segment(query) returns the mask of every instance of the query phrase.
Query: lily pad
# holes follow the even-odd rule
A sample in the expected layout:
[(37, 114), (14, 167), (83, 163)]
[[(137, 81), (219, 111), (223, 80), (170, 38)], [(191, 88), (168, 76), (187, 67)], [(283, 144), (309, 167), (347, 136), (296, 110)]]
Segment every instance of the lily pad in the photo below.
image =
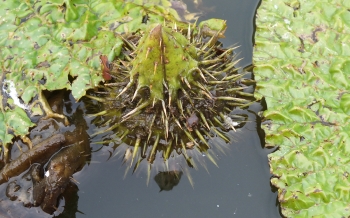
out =
[(275, 146), (279, 148), (269, 156), (269, 162), (273, 176), (271, 183), (278, 188), (278, 199), (280, 203), (283, 215), (287, 217), (346, 217), (350, 216), (349, 197), (350, 179), (348, 175), (350, 171), (349, 161), (350, 161), (349, 114), (350, 40), (350, 2), (338, 0), (307, 1), (303, 0), (295, 1), (263, 0), (261, 5), (257, 12), (255, 43), (253, 56), (255, 77), (257, 82), (256, 97), (265, 99), (268, 109), (263, 113), (264, 119), (262, 123), (266, 134), (266, 145), (270, 147)]
[[(2, 70), (2, 81), (4, 93), (16, 93), (12, 96), (5, 96), (0, 114), (4, 117), (12, 110), (8, 108), (13, 108), (13, 113), (20, 112), (15, 109), (21, 105), (12, 99), (14, 98), (27, 107), (25, 109), (28, 114), (40, 114), (38, 107), (34, 107), (37, 102), (37, 96), (44, 90), (50, 91), (64, 89), (71, 90), (76, 101), (85, 95), (87, 90), (96, 87), (103, 79), (99, 55), (106, 55), (111, 60), (120, 55), (123, 41), (119, 35), (125, 33), (141, 32), (151, 23), (163, 23), (165, 19), (171, 22), (176, 22), (178, 17), (177, 12), (169, 7), (172, 5), (168, 1), (162, 0), (163, 5), (159, 5), (148, 3), (142, 6), (132, 2), (105, 0), (96, 0), (84, 1), (78, 0), (66, 1), (62, 0), (32, 1), (0, 1), (0, 66)], [(0, 137), (1, 142), (5, 145), (9, 143), (13, 136), (11, 132), (5, 131)], [(14, 129), (14, 134), (25, 135), (28, 131), (29, 125), (23, 125), (23, 130)], [(12, 126), (3, 119), (1, 126)], [(11, 91), (7, 82), (14, 84), (14, 90)]]

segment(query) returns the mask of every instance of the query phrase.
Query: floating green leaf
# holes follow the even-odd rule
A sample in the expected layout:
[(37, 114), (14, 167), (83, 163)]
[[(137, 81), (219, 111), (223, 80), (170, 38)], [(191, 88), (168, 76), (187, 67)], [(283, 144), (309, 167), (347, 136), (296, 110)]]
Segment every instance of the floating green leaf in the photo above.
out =
[[(86, 94), (86, 90), (96, 87), (103, 79), (99, 55), (104, 54), (111, 60), (120, 55), (121, 48), (124, 43), (119, 34), (143, 31), (150, 23), (163, 23), (166, 18), (170, 22), (177, 21), (178, 16), (175, 10), (171, 9), (169, 1), (162, 0), (163, 6), (152, 4), (141, 5), (120, 0), (115, 1), (109, 0), (92, 0), (88, 1), (78, 0), (61, 0), (23, 1), (0, 1), (0, 63), (2, 78), (1, 84), (5, 94), (11, 96), (5, 96), (1, 106), (1, 116), (5, 117), (11, 110), (7, 108), (14, 108), (13, 113), (17, 113), (18, 104), (23, 104), (29, 114), (39, 113), (36, 98), (44, 90), (52, 91), (62, 89), (71, 90), (73, 95), (77, 100)], [(0, 140), (5, 145), (10, 142), (13, 136), (11, 132), (5, 131), (0, 136)], [(23, 125), (20, 131), (18, 126), (13, 130), (15, 134), (24, 135), (28, 132), (29, 125)], [(2, 126), (12, 126), (3, 120)]]
[(349, 113), (350, 99), (349, 88), (350, 64), (350, 1), (332, 0), (313, 1), (301, 0), (297, 1), (291, 0), (263, 0), (257, 14), (257, 26), (253, 59), (255, 67), (254, 71), (257, 81), (256, 96), (260, 98), (264, 97), (268, 108), (264, 113), (263, 127), (266, 133), (266, 140), (267, 146), (278, 146), (278, 150), (268, 156), (273, 176), (271, 183), (278, 188), (278, 199), (281, 205), (283, 215), (287, 217), (348, 217), (350, 213), (350, 180), (349, 176), (350, 168), (350, 137)]
[[(34, 125), (28, 117), (24, 110), (19, 107), (16, 107), (16, 108), (12, 110), (8, 110), (4, 113), (0, 113), (0, 136), (2, 139), (2, 143), (5, 145), (11, 142), (13, 135), (22, 136), (28, 134), (28, 128), (34, 126)], [(14, 135), (10, 134), (9, 133), (14, 133), (12, 134)]]

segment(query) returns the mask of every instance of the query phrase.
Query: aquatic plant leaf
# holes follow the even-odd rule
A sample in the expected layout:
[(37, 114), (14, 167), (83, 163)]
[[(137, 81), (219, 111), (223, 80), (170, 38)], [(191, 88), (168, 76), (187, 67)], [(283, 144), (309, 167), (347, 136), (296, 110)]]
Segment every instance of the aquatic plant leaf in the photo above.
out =
[(198, 18), (199, 13), (191, 13), (187, 10), (187, 6), (184, 2), (180, 1), (166, 0), (127, 0), (127, 2), (132, 2), (139, 5), (142, 5), (148, 8), (153, 11), (156, 9), (157, 10), (161, 11), (162, 14), (167, 15), (171, 15), (177, 21), (185, 21), (183, 22), (195, 20)]
[(269, 162), (273, 176), (271, 183), (278, 188), (278, 197), (284, 217), (348, 217), (350, 213), (349, 206), (350, 168), (349, 164), (350, 140), (349, 134), (350, 126), (350, 104), (349, 90), (350, 80), (350, 22), (349, 1), (334, 0), (310, 1), (273, 0), (263, 1), (257, 12), (255, 42), (253, 60), (255, 66), (254, 70), (257, 83), (255, 96), (259, 98), (264, 97), (268, 108), (264, 113), (263, 128), (266, 134), (266, 146), (275, 146), (279, 148), (269, 156)]
[[(12, 110), (8, 110), (4, 113), (0, 113), (0, 140), (2, 141), (3, 145), (10, 143), (14, 135), (18, 136), (22, 136), (28, 134), (28, 128), (34, 126), (34, 125), (28, 117), (24, 110), (19, 107), (16, 107), (16, 108)], [(13, 133), (14, 134), (9, 134), (9, 133)]]
[(227, 27), (226, 22), (225, 20), (217, 19), (213, 18), (213, 19), (206, 20), (199, 23), (199, 27), (201, 28), (205, 35), (212, 36), (213, 36), (216, 34), (217, 34), (219, 38), (224, 38), (224, 34)]
[[(0, 58), (2, 73), (6, 75), (3, 78), (4, 92), (10, 93), (8, 81), (12, 82), (15, 87), (15, 96), (28, 107), (26, 112), (34, 114), (41, 114), (37, 105), (37, 96), (44, 90), (52, 91), (62, 89), (71, 90), (74, 97), (78, 100), (85, 95), (87, 90), (95, 87), (103, 80), (100, 60), (99, 56), (103, 54), (111, 60), (120, 55), (123, 40), (118, 35), (122, 33), (142, 32), (151, 23), (163, 23), (165, 18), (170, 22), (177, 21), (177, 14), (175, 10), (168, 8), (172, 5), (167, 1), (162, 1), (163, 6), (149, 4), (145, 5), (139, 5), (131, 2), (106, 0), (92, 0), (88, 1), (78, 0), (67, 1), (63, 0), (25, 1), (0, 1)], [(14, 109), (19, 106), (13, 102), (12, 97), (5, 98), (3, 103)], [(6, 132), (2, 139), (13, 138)], [(3, 116), (7, 113), (6, 105), (3, 105)], [(28, 131), (18, 131), (20, 135)], [(5, 139), (4, 144), (10, 141)]]

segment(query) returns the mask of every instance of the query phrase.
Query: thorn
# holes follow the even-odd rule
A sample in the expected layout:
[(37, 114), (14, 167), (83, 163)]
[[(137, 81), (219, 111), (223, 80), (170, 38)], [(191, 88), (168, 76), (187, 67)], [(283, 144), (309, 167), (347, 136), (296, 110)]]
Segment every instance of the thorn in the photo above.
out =
[(171, 92), (169, 95), (169, 99), (168, 106), (170, 109), (171, 103)]
[(208, 147), (209, 147), (209, 146), (203, 135), (202, 135), (198, 129), (195, 129), (196, 134), (201, 141)]
[(87, 97), (91, 99), (95, 100), (99, 102), (105, 102), (105, 99), (94, 96), (88, 95), (84, 95)]
[(249, 100), (238, 98), (227, 96), (220, 96), (215, 98), (217, 99), (216, 100), (232, 101), (240, 102), (241, 103), (245, 103), (250, 102)]
[(217, 85), (220, 84), (218, 85), (227, 83), (230, 81), (208, 81), (208, 84), (213, 85)]
[(208, 130), (210, 130), (210, 128), (207, 122), (203, 113), (201, 112), (199, 112), (201, 118)]
[(214, 127), (214, 128), (211, 129), (221, 138), (226, 142), (229, 143), (227, 142), (231, 142), (229, 141), (231, 140), (226, 137)]
[(133, 101), (137, 94), (140, 88), (139, 86), (138, 86), (134, 93), (134, 94), (131, 101)]
[(187, 99), (190, 103), (193, 107), (194, 105), (194, 104), (190, 96), (186, 91), (184, 88), (181, 88), (182, 91), (187, 98)]
[(148, 143), (150, 138), (152, 134), (152, 131), (150, 129), (147, 139), (147, 143)]
[(135, 143), (134, 150), (132, 156), (132, 158), (130, 166), (131, 167), (133, 163), (133, 161), (136, 156), (138, 150), (140, 146), (141, 139), (138, 135), (137, 138), (137, 139)]
[(203, 94), (207, 97), (212, 100), (213, 99), (210, 93), (206, 92), (207, 91), (202, 91)]
[(127, 91), (128, 88), (132, 85), (132, 81), (130, 81), (125, 87), (117, 96), (116, 98), (117, 98), (121, 95), (126, 91)]
[(126, 136), (128, 135), (129, 131), (130, 130), (126, 130), (122, 135), (121, 137), (120, 135), (120, 140), (121, 140)]
[(188, 132), (185, 128), (184, 131), (186, 135), (195, 145), (199, 146), (199, 145), (192, 136), (190, 132)]
[(161, 116), (163, 125), (165, 122), (165, 116), (163, 111), (161, 111)]
[(137, 49), (136, 48), (136, 46), (131, 42), (122, 36), (123, 35), (118, 34), (118, 37), (122, 38), (122, 39), (126, 44), (128, 46), (133, 50)]
[(201, 70), (204, 71), (205, 75), (206, 73), (207, 75), (215, 80), (217, 80), (217, 78), (215, 77), (210, 73), (206, 70), (204, 69)]
[(183, 111), (182, 103), (180, 99), (178, 99), (177, 102), (178, 107), (180, 110), (181, 115), (184, 117), (185, 117)]
[(72, 177), (69, 177), (71, 181), (77, 184), (80, 184), (77, 180)]
[(233, 50), (241, 46), (237, 46), (237, 47), (227, 49), (227, 50), (218, 56), (216, 57), (219, 59), (225, 58), (223, 57), (230, 54), (231, 54)]
[(236, 81), (241, 78), (248, 73), (243, 73), (245, 74), (236, 74), (226, 77), (221, 80), (224, 80), (226, 81), (231, 80)]
[(186, 84), (189, 88), (190, 90), (191, 88), (191, 87), (187, 79), (187, 78), (184, 77), (184, 80)]
[(163, 81), (162, 81), (164, 86), (165, 86), (167, 90), (169, 90), (167, 85), (163, 77)]
[(152, 50), (150, 46), (149, 48), (148, 46), (146, 54), (146, 59), (147, 59), (150, 51)]
[(163, 47), (163, 41), (161, 37), (160, 36), (159, 44), (159, 48), (162, 49)]
[(167, 137), (165, 137), (167, 141), (169, 129), (168, 126), (168, 119), (166, 119), (165, 121), (165, 125), (166, 129), (165, 127), (166, 134), (164, 135)]
[(222, 123), (218, 118), (216, 115), (214, 118), (213, 118), (216, 123), (221, 127), (219, 128), (224, 128), (223, 124)]
[(198, 82), (194, 82), (194, 85), (200, 88), (203, 92), (209, 99), (213, 99), (212, 96), (212, 94), (210, 92), (205, 86)]
[(130, 116), (141, 110), (149, 105), (149, 101), (147, 101), (138, 106), (134, 109), (122, 117), (123, 121), (127, 118), (130, 118)]
[(141, 162), (144, 158), (139, 158), (139, 159), (135, 165), (132, 173), (134, 174), (135, 172), (138, 168)]
[(179, 128), (183, 130), (183, 129), (179, 121), (175, 118), (174, 119), (175, 123), (179, 126)]
[(198, 68), (195, 69), (200, 73), (200, 75), (205, 82), (207, 83), (207, 81), (201, 70)]
[(95, 136), (106, 132), (111, 131), (116, 128), (121, 124), (119, 122), (115, 124), (107, 129), (104, 129), (100, 131), (96, 132), (91, 135), (90, 136), (90, 137), (94, 137)]
[(163, 109), (166, 119), (167, 119), (167, 115), (166, 108), (164, 100), (161, 100)]
[(149, 134), (147, 139), (147, 143), (148, 143), (152, 133), (152, 128), (156, 118), (156, 117), (155, 113), (152, 118), (152, 120), (149, 127)]
[(155, 75), (157, 68), (158, 64), (157, 60), (154, 64), (154, 75)]
[(144, 158), (146, 157), (146, 148), (148, 147), (146, 141), (143, 146), (142, 153), (141, 155), (143, 159)]
[(105, 110), (98, 113), (94, 114), (86, 114), (86, 118), (91, 118), (99, 116), (102, 116), (107, 114), (107, 110)]
[(168, 160), (169, 157), (172, 150), (171, 147), (172, 149), (172, 141), (173, 143), (172, 139), (171, 139), (168, 144), (164, 155), (164, 161)]
[(155, 158), (157, 148), (159, 141), (160, 136), (161, 135), (157, 134), (157, 137), (152, 147), (152, 149), (147, 160), (148, 160), (149, 163), (152, 164)]
[(175, 147), (178, 143), (178, 135), (176, 133), (175, 138)]

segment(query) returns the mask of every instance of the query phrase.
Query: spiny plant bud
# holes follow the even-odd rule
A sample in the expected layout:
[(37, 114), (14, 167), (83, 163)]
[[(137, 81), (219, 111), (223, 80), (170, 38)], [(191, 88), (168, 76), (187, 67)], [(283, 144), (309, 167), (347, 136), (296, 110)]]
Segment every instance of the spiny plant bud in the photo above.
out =
[[(216, 164), (216, 157), (215, 150), (224, 153), (230, 138), (227, 133), (237, 127), (241, 127), (246, 121), (246, 117), (242, 115), (232, 115), (232, 110), (238, 107), (245, 107), (252, 103), (253, 99), (241, 94), (245, 86), (242, 82), (242, 78), (245, 74), (239, 72), (234, 66), (238, 61), (233, 53), (234, 48), (224, 49), (217, 40), (223, 36), (226, 25), (225, 21), (216, 20), (201, 23), (199, 28), (195, 27), (183, 29), (171, 28), (164, 24), (156, 24), (151, 26), (149, 31), (144, 33), (141, 37), (133, 35), (124, 35), (124, 56), (112, 62), (115, 70), (110, 72), (114, 79), (104, 87), (108, 94), (95, 94), (103, 103), (106, 110), (95, 115), (103, 115), (97, 124), (104, 124), (103, 130), (95, 134), (104, 134), (111, 131), (108, 142), (113, 142), (116, 153), (121, 155), (127, 167), (127, 171), (132, 168), (134, 173), (141, 168), (147, 168), (148, 176), (148, 182), (152, 171), (156, 173), (160, 171), (183, 171), (193, 185), (187, 166), (197, 168), (197, 162), (205, 167), (205, 158)], [(209, 28), (214, 24), (220, 28)]]

